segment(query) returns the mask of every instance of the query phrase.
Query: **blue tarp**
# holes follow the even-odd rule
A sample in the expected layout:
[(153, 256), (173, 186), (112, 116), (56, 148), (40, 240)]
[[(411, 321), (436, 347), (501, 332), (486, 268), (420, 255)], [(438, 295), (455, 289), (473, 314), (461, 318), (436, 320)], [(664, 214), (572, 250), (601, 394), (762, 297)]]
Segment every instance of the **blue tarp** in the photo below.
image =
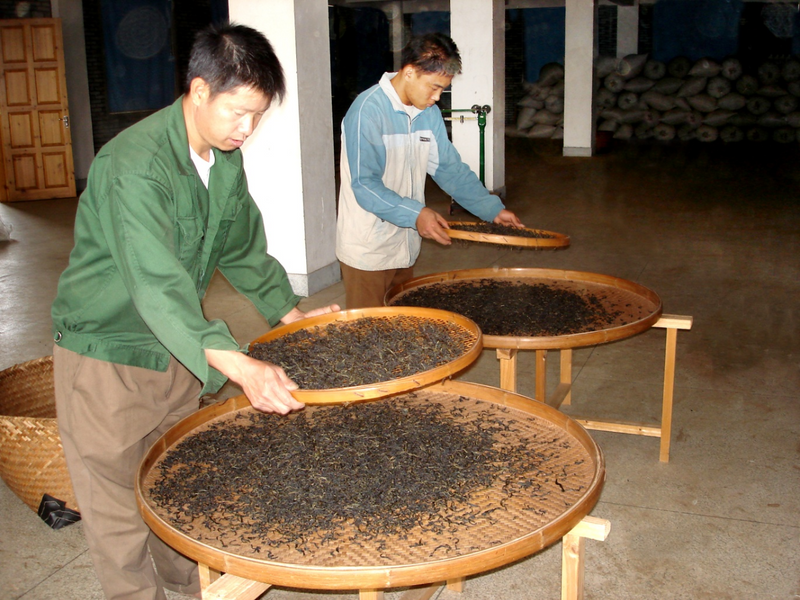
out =
[(508, 9), (506, 18), (510, 21), (516, 20), (521, 14), (524, 27), (524, 39), (523, 46), (525, 54), (524, 60), (525, 70), (524, 77), (526, 81), (538, 81), (541, 68), (548, 63), (555, 63), (564, 64), (565, 44), (565, 24), (566, 10), (562, 7), (550, 8)]
[(743, 5), (742, 0), (660, 0), (653, 7), (653, 49), (651, 58), (666, 62), (677, 56), (684, 56), (692, 60), (698, 60), (705, 57), (720, 60), (737, 53), (739, 46), (739, 31)]
[(441, 33), (450, 36), (450, 12), (444, 11), (426, 11), (411, 14), (411, 31), (412, 35), (423, 35), (429, 33)]
[(123, 112), (159, 109), (172, 103), (176, 94), (175, 64), (171, 49), (171, 20), (172, 0), (102, 0), (102, 12), (109, 112)]

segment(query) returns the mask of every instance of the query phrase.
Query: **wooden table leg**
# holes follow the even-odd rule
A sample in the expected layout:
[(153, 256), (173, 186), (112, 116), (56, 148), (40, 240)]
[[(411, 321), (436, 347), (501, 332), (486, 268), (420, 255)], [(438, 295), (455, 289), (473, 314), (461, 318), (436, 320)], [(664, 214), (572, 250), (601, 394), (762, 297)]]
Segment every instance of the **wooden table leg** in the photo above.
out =
[(661, 430), (660, 443), (660, 462), (668, 462), (670, 449), (671, 437), (671, 430), (673, 403), (677, 337), (677, 329), (669, 328), (667, 330), (664, 382), (662, 405)]
[(562, 349), (560, 352), (560, 386), (565, 386), (566, 392), (561, 403), (563, 405), (571, 405), (571, 392), (572, 370), (572, 349)]
[(517, 357), (518, 349), (497, 348), (495, 352), (500, 363), (500, 388), (512, 392), (516, 392), (516, 373)]
[(221, 573), (203, 564), (198, 564), (199, 578), (200, 580), (201, 590), (204, 590), (221, 576)]
[[(670, 450), (676, 358), (677, 338), (678, 329), (690, 330), (694, 319), (690, 316), (670, 315), (663, 315), (652, 327), (666, 329), (666, 341), (665, 360), (661, 423), (657, 424), (634, 422), (586, 419), (578, 417), (572, 417), (587, 429), (656, 437), (660, 437), (660, 451), (659, 456), (660, 462), (668, 462)], [(563, 382), (566, 376), (562, 373), (561, 381)], [(547, 403), (552, 405), (550, 399)]]
[[(425, 587), (409, 589), (400, 596), (399, 600), (430, 600), (436, 592), (440, 590), (443, 586), (442, 582)], [(449, 589), (449, 582), (448, 585), (448, 590)]]
[(546, 362), (547, 350), (536, 350), (535, 387), (535, 399), (541, 402), (546, 402)]
[(365, 590), (359, 590), (359, 600), (384, 600), (384, 594), (383, 590), (371, 589)]
[[(204, 565), (199, 565), (200, 569), (202, 600), (256, 600), (270, 588), (269, 584), (255, 581), (229, 574), (222, 574)], [(203, 582), (211, 579), (210, 583), (204, 584)]]
[(666, 338), (664, 383), (662, 401), (662, 415), (660, 427), (660, 462), (669, 462), (674, 390), (674, 381), (676, 361), (677, 337), (678, 329), (688, 330), (692, 328), (693, 320), (692, 316), (668, 315), (663, 315), (653, 327), (666, 328)]
[(459, 593), (463, 592), (465, 583), (465, 578), (461, 577), (456, 579), (448, 580), (446, 585), (448, 590)]
[(584, 570), (585, 538), (604, 541), (610, 532), (610, 521), (587, 516), (574, 528), (562, 538), (562, 600), (582, 600), (584, 596)]
[(554, 408), (558, 409), (563, 405), (567, 405), (571, 403), (572, 358), (572, 349), (560, 349), (560, 366), (559, 383), (551, 396), (547, 398), (546, 403)]
[(562, 600), (583, 600), (584, 596), (584, 564), (585, 542), (583, 537), (569, 533), (562, 538), (562, 583), (561, 596)]

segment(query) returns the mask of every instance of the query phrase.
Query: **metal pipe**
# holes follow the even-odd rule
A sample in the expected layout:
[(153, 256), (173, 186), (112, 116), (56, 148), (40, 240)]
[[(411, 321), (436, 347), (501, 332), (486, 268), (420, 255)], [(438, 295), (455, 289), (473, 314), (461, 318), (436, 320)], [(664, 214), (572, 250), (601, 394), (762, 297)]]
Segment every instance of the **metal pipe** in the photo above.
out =
[[(470, 112), (476, 115), (476, 117), (465, 117), (462, 115), (456, 118), (462, 123), (466, 120), (472, 120), (477, 119), (479, 130), (479, 180), (485, 187), (485, 138), (486, 116), (491, 110), (490, 105), (485, 105), (481, 106), (476, 104), (469, 109), (442, 109), (441, 113), (457, 113)], [(449, 213), (452, 215), (457, 204), (454, 199), (451, 199)], [(451, 117), (445, 119), (452, 121), (457, 119)]]
[(479, 137), (480, 141), (479, 152), (479, 176), (481, 183), (485, 184), (485, 138), (486, 116), (491, 110), (491, 107), (487, 105), (482, 106), (476, 105), (472, 105), (472, 112), (478, 115)]
[[(479, 178), (481, 183), (485, 185), (485, 138), (486, 116), (492, 109), (489, 105), (480, 105), (476, 104), (469, 109), (442, 109), (441, 112), (444, 113), (470, 112), (476, 115), (479, 129)], [(462, 116), (458, 119), (462, 122), (474, 119), (466, 119)], [(445, 120), (454, 121), (454, 117)]]

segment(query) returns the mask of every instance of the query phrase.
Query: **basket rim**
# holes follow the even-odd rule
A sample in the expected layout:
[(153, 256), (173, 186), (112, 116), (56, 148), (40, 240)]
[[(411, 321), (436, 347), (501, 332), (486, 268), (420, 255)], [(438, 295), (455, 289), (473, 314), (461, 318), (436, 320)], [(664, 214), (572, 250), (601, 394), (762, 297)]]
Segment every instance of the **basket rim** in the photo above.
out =
[(411, 307), (383, 307), (345, 310), (303, 319), (278, 327), (254, 340), (249, 345), (271, 341), (303, 329), (311, 329), (337, 322), (351, 322), (370, 317), (417, 317), (449, 322), (460, 327), (472, 335), (472, 345), (460, 356), (445, 364), (416, 374), (381, 382), (356, 386), (315, 390), (295, 390), (291, 392), (294, 398), (306, 404), (335, 404), (375, 400), (397, 393), (420, 387), (450, 377), (473, 363), (478, 357), (483, 347), (483, 337), (480, 329), (475, 322), (459, 314), (439, 309)]
[(480, 225), (480, 221), (448, 221), (449, 228), (445, 231), (450, 238), (468, 241), (510, 246), (540, 248), (564, 248), (570, 246), (571, 238), (565, 234), (537, 228), (522, 227), (522, 230), (544, 234), (548, 237), (531, 237), (497, 234), (460, 230), (451, 226), (472, 225)]
[(534, 282), (547, 281), (580, 283), (592, 288), (620, 289), (634, 294), (650, 305), (649, 313), (623, 325), (617, 325), (586, 332), (562, 335), (533, 337), (529, 336), (517, 336), (483, 335), (483, 347), (497, 349), (562, 349), (583, 347), (631, 337), (652, 327), (661, 316), (663, 309), (661, 300), (656, 292), (638, 283), (611, 275), (582, 271), (540, 268), (476, 268), (434, 273), (413, 278), (388, 290), (384, 298), (387, 305), (403, 293), (417, 287), (440, 284), (457, 283), (486, 279)]

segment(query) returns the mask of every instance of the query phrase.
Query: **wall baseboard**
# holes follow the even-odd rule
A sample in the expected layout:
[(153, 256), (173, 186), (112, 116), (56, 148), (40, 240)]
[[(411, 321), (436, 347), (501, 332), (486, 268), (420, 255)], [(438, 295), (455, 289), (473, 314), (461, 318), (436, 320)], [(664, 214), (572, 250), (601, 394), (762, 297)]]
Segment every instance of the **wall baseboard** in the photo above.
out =
[(297, 274), (289, 273), (288, 277), (295, 294), (304, 297), (308, 297), (341, 281), (341, 275), (339, 262), (335, 261), (309, 274)]

